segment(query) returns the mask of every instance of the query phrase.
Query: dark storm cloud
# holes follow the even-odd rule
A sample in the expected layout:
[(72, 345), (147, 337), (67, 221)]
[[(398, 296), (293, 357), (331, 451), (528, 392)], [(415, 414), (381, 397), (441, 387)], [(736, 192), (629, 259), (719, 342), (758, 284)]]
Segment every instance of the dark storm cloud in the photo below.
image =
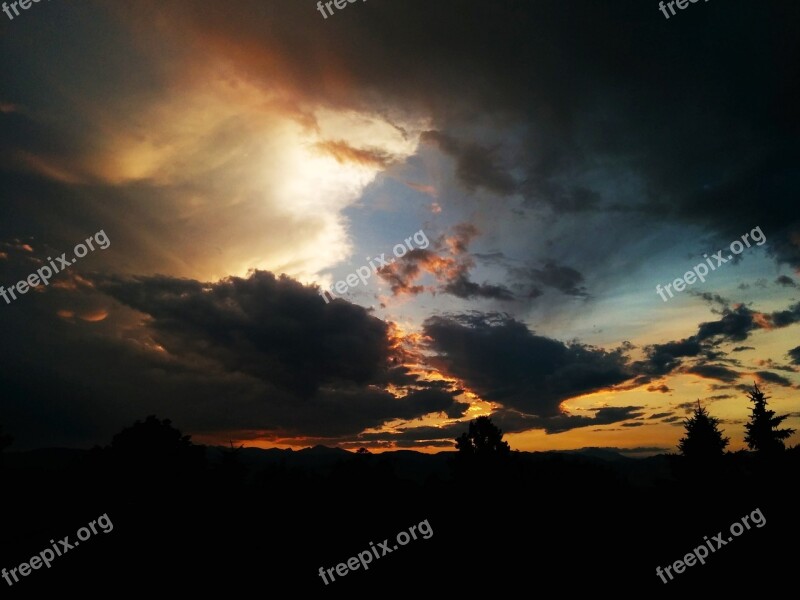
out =
[(454, 394), (448, 391), (433, 389), (423, 389), (409, 392), (406, 396), (402, 398), (402, 402), (405, 412), (398, 414), (398, 418), (408, 419), (412, 419), (422, 415), (442, 412), (446, 412), (449, 418), (454, 418), (461, 417), (469, 407), (469, 403), (458, 403), (454, 401)]
[(468, 410), (472, 406), (468, 403), (460, 402), (453, 402), (449, 408), (444, 411), (447, 418), (452, 419), (460, 418), (466, 415)]
[(800, 345), (788, 351), (790, 352), (786, 353), (794, 364), (800, 365)]
[(645, 346), (646, 361), (641, 361), (634, 363), (637, 368), (648, 375), (658, 376), (668, 374), (681, 364), (681, 358), (698, 356), (703, 349), (701, 344), (694, 336), (683, 340)]
[[(525, 205), (575, 217), (574, 232), (592, 242), (616, 236), (611, 227), (622, 213), (656, 224), (676, 222), (706, 228), (727, 242), (760, 224), (769, 240), (765, 247), (778, 260), (800, 267), (796, 202), (799, 122), (795, 104), (800, 91), (797, 63), (800, 4), (735, 1), (703, 4), (703, 17), (666, 22), (649, 2), (576, 0), (566, 12), (564, 2), (373, 1), (332, 21), (324, 21), (308, 3), (246, 0), (231, 4), (183, 0), (133, 0), (103, 7), (103, 15), (122, 13), (120, 22), (164, 40), (162, 45), (137, 44), (136, 60), (114, 54), (115, 73), (95, 70), (117, 46), (114, 34), (103, 45), (84, 35), (85, 70), (61, 69), (83, 89), (105, 101), (109, 88), (126, 85), (131, 115), (139, 106), (136, 100), (172, 84), (166, 73), (150, 74), (139, 59), (147, 54), (183, 74), (212, 61), (234, 65), (269, 89), (284, 92), (300, 114), (306, 105), (388, 112), (394, 107), (431, 117), (440, 150), (455, 157), (456, 173), (467, 188), (523, 194)], [(36, 356), (39, 343), (3, 350), (7, 401), (18, 424), (38, 413), (49, 415), (40, 432), (54, 431), (60, 418), (87, 440), (98, 421), (106, 424), (152, 411), (147, 404), (181, 410), (194, 428), (257, 426), (305, 431), (355, 432), (391, 417), (444, 406), (447, 398), (411, 397), (412, 410), (400, 399), (368, 385), (391, 378), (408, 382), (408, 372), (385, 373), (381, 362), (389, 353), (381, 324), (351, 308), (321, 308), (291, 286), (265, 280), (216, 286), (166, 278), (130, 279), (106, 278), (107, 292), (144, 313), (166, 354), (148, 348), (138, 320), (88, 325), (54, 318), (57, 297), (39, 298), (2, 315), (6, 340), (46, 340), (47, 362)], [(594, 418), (558, 414), (559, 399), (626, 380), (623, 356), (535, 335), (516, 322), (488, 325), (450, 320), (427, 321), (443, 364), (489, 396), (565, 425), (624, 416), (613, 412), (596, 412)], [(75, 192), (52, 181), (84, 182), (82, 170), (56, 170), (40, 162), (52, 180), (6, 174), (0, 231), (12, 234), (49, 228), (69, 242), (79, 238), (59, 229), (61, 221), (92, 221), (105, 213), (123, 221), (138, 210), (134, 200), (73, 202)], [(786, 326), (800, 321), (800, 305), (767, 316), (744, 308), (726, 309), (719, 321), (702, 324), (694, 340), (658, 345), (634, 371), (650, 376), (671, 372), (708, 351), (710, 342), (744, 340), (756, 329)], [(20, 112), (0, 115), (4, 154), (24, 163), (19, 147), (39, 157), (64, 156), (94, 144), (81, 133), (89, 113), (68, 133), (43, 130)], [(370, 150), (332, 145), (339, 158), (377, 164), (389, 159)], [(499, 157), (492, 127), (515, 131), (526, 142)], [(160, 247), (170, 236), (153, 207), (151, 218), (136, 220)], [(589, 236), (578, 216), (610, 209), (600, 236)], [(598, 189), (617, 181), (631, 182), (633, 200), (605, 195)], [(21, 62), (7, 60), (6, 69), (21, 84), (32, 78)], [(620, 245), (651, 231), (627, 220)], [(21, 46), (29, 57), (42, 56), (45, 46), (29, 42)], [(478, 287), (460, 270), (445, 281)], [(80, 104), (80, 96), (67, 94), (58, 111)], [(462, 132), (471, 126), (491, 132), (472, 139)], [(53, 53), (67, 53), (72, 46), (59, 37)], [(57, 20), (45, 35), (65, 35)], [(92, 371), (108, 375), (101, 390)], [(148, 272), (164, 271), (163, 263), (148, 263)], [(113, 113), (96, 120), (111, 129)], [(582, 263), (569, 261), (578, 273), (590, 273)], [(191, 260), (175, 246), (175, 262)], [(65, 199), (59, 207), (38, 198)], [(257, 308), (262, 300), (278, 313)], [(337, 320), (355, 327), (347, 332)]]
[(284, 387), (299, 395), (313, 395), (323, 383), (342, 381), (364, 384), (376, 378), (388, 357), (386, 324), (355, 305), (345, 302), (320, 303), (312, 290), (285, 276), (278, 278), (269, 272), (257, 271), (247, 279), (232, 277), (214, 284), (163, 277), (146, 277), (134, 278), (108, 277), (98, 281), (99, 289), (127, 305), (152, 317), (151, 327), (158, 333), (160, 343), (175, 355), (194, 354), (212, 357), (230, 369), (244, 372)]
[[(365, 309), (340, 300), (325, 304), (315, 288), (261, 271), (245, 278), (229, 278), (213, 284), (166, 277), (130, 277), (97, 275), (77, 286), (65, 273), (66, 285), (28, 296), (1, 311), (0, 320), (6, 339), (18, 341), (0, 348), (0, 378), (5, 393), (0, 418), (17, 439), (19, 447), (56, 444), (70, 446), (106, 442), (115, 431), (148, 413), (169, 417), (193, 434), (217, 434), (232, 432), (259, 438), (315, 436), (329, 440), (345, 439), (394, 419), (411, 420), (430, 413), (461, 417), (469, 406), (454, 399), (462, 390), (418, 380), (403, 368), (390, 367), (391, 346), (385, 323), (369, 315)], [(109, 317), (95, 322), (56, 316), (66, 308), (75, 313), (105, 311)], [(381, 388), (391, 381), (399, 388), (395, 395)]]
[[(234, 9), (187, 0), (167, 3), (143, 0), (115, 10), (162, 27), (213, 52), (227, 55), (270, 84), (276, 80), (309, 103), (359, 109), (392, 107), (431, 114), (435, 130), (427, 136), (456, 159), (456, 172), (467, 187), (484, 187), (501, 194), (519, 190), (528, 206), (569, 213), (607, 208), (641, 216), (644, 220), (698, 225), (726, 242), (759, 225), (768, 237), (767, 251), (780, 261), (799, 266), (798, 217), (792, 193), (798, 186), (797, 160), (800, 123), (792, 99), (800, 93), (800, 77), (795, 68), (799, 45), (794, 25), (800, 17), (800, 7), (794, 3), (736, 1), (703, 5), (703, 16), (680, 23), (680, 44), (676, 43), (676, 29), (650, 4), (627, 0), (610, 4), (576, 0), (567, 13), (559, 2), (431, 2), (377, 3), (332, 23), (317, 17), (302, 3), (244, 0)], [(499, 163), (490, 150), (496, 142), (466, 138), (462, 131), (472, 126), (490, 129), (493, 123), (522, 134), (527, 141)], [(618, 176), (637, 183), (637, 192), (626, 198), (606, 198), (601, 187)], [(297, 22), (305, 23), (303, 35), (297, 34)], [(754, 219), (753, 204), (763, 207)]]
[(732, 309), (724, 309), (722, 318), (716, 321), (701, 323), (698, 328), (698, 332), (697, 336), (699, 340), (705, 340), (714, 337), (721, 337), (731, 341), (743, 341), (747, 339), (750, 333), (760, 327), (755, 321), (755, 313), (744, 305), (740, 305)]
[(773, 312), (769, 315), (771, 323), (777, 328), (781, 328), (800, 322), (800, 302), (791, 306), (786, 310)]
[[(800, 9), (796, 5), (737, 1), (722, 6), (703, 5), (703, 17), (681, 23), (679, 48), (674, 23), (663, 20), (653, 6), (625, 0), (613, 4), (576, 0), (568, 12), (557, 2), (496, 1), (375, 3), (333, 21), (323, 19), (304, 3), (269, 0), (239, 0), (235, 10), (198, 0), (135, 0), (103, 9), (103, 17), (116, 16), (140, 36), (145, 31), (174, 51), (167, 64), (188, 67), (226, 61), (268, 90), (280, 89), (298, 117), (314, 123), (309, 108), (320, 106), (391, 115), (397, 113), (428, 116), (432, 129), (426, 137), (455, 159), (455, 173), (466, 187), (523, 195), (525, 206), (570, 214), (574, 221), (561, 220), (567, 234), (586, 238), (587, 210), (596, 218), (612, 258), (627, 250), (627, 244), (650, 234), (650, 226), (671, 223), (695, 226), (728, 241), (759, 224), (769, 239), (764, 247), (781, 261), (798, 265), (797, 214), (791, 194), (797, 185), (798, 122), (791, 95), (800, 88), (795, 66), (798, 43), (793, 27)], [(387, 157), (362, 148), (335, 147), (338, 157), (385, 165)], [(138, 62), (113, 79), (124, 83), (159, 80)], [(590, 255), (568, 262), (579, 273), (590, 273)], [(516, 144), (501, 143), (508, 131), (518, 137)], [(467, 279), (455, 292), (482, 285)], [(47, 149), (32, 142), (34, 151)]]
[(388, 369), (385, 376), (381, 382), (401, 386), (408, 385), (418, 381), (418, 377), (412, 374), (411, 373), (409, 368), (404, 366), (396, 366)]
[[(318, 403), (331, 409), (331, 414), (316, 414), (319, 424), (331, 433), (334, 409), (349, 417), (346, 424), (388, 417), (410, 419), (430, 413), (446, 412), (460, 416), (467, 406), (454, 402), (454, 395), (460, 392), (432, 387), (411, 390), (400, 400), (387, 393), (364, 387), (368, 384), (387, 381), (412, 383), (406, 370), (385, 367), (390, 354), (386, 324), (358, 306), (342, 301), (322, 302), (315, 290), (284, 276), (277, 278), (271, 273), (256, 270), (248, 279), (232, 277), (213, 284), (159, 277), (139, 278), (105, 277), (98, 282), (99, 289), (152, 318), (150, 325), (160, 344), (173, 354), (184, 356), (200, 355), (217, 361), (230, 371), (243, 372), (307, 399), (315, 411)], [(362, 394), (369, 397), (366, 403), (361, 401)]]
[(797, 287), (796, 282), (791, 278), (785, 275), (780, 275), (775, 281), (775, 283), (784, 287)]
[(513, 408), (527, 414), (550, 417), (558, 415), (560, 402), (580, 394), (611, 387), (628, 379), (625, 356), (618, 352), (608, 352), (578, 343), (568, 344), (533, 333), (522, 323), (504, 315), (471, 314), (448, 317), (432, 317), (425, 321), (424, 332), (430, 339), (430, 347), (440, 354), (434, 360), (437, 367), (463, 380), (484, 399), (501, 403), (508, 408)]
[(436, 144), (441, 150), (455, 159), (456, 163), (456, 174), (467, 189), (472, 190), (481, 187), (498, 194), (505, 195), (514, 192), (517, 186), (512, 176), (502, 167), (497, 164), (497, 160), (492, 150), (473, 143), (463, 142), (439, 131), (427, 131), (422, 134), (422, 140)]

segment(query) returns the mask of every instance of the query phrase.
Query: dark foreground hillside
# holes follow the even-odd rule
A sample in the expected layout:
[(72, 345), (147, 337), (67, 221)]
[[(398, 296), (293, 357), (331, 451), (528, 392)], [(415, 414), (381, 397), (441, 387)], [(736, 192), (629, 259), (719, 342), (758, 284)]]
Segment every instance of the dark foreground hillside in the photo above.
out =
[[(504, 464), (453, 466), (453, 452), (430, 456), (411, 452), (358, 455), (320, 447), (299, 452), (246, 449), (238, 451), (187, 445), (175, 450), (149, 454), (95, 449), (91, 452), (50, 450), (6, 455), (2, 474), (4, 502), (1, 566), (9, 571), (69, 535), (72, 544), (78, 529), (106, 513), (114, 529), (92, 535), (82, 543), (21, 579), (5, 592), (27, 598), (42, 591), (77, 590), (85, 597), (114, 596), (115, 590), (160, 591), (197, 594), (254, 592), (263, 594), (305, 591), (371, 597), (389, 590), (474, 594), (481, 590), (500, 595), (521, 581), (566, 591), (599, 589), (641, 594), (770, 586), (791, 580), (797, 553), (791, 552), (798, 534), (797, 502), (792, 487), (797, 478), (798, 452), (790, 451), (768, 464), (747, 453), (728, 455), (712, 468), (691, 470), (674, 457), (662, 455), (644, 459), (551, 453), (516, 453)], [(711, 540), (721, 531), (724, 545), (665, 584), (656, 573)], [(337, 564), (379, 547), (386, 538), (389, 553), (361, 566), (343, 576), (336, 574)], [(758, 510), (738, 537), (732, 537), (729, 526)], [(418, 537), (400, 547), (396, 535), (413, 526)], [(319, 568), (332, 569), (335, 580), (324, 585)]]

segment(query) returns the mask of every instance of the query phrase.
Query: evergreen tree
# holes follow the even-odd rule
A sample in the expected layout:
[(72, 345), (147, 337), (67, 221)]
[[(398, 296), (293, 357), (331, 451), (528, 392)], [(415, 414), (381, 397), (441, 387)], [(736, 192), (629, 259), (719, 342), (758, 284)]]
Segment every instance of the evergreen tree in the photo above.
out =
[(723, 436), (719, 428), (719, 420), (709, 415), (708, 411), (701, 406), (698, 399), (698, 404), (691, 417), (685, 420), (686, 435), (679, 442), (679, 451), (687, 458), (693, 460), (704, 460), (720, 458), (729, 442), (729, 438)]
[(779, 430), (780, 425), (789, 415), (776, 416), (774, 411), (766, 409), (768, 397), (760, 390), (756, 383), (748, 393), (749, 399), (752, 403), (750, 421), (745, 425), (746, 433), (745, 440), (751, 450), (764, 454), (769, 454), (781, 452), (785, 449), (784, 440), (792, 435), (796, 430), (788, 428)]

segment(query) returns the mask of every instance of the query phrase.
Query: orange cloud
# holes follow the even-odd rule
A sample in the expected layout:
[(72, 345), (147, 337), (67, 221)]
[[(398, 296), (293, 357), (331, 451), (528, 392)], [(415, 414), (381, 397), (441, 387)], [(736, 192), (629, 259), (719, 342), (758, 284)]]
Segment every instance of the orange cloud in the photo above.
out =
[[(404, 181), (405, 185), (415, 190), (428, 195), (434, 198), (438, 198), (438, 191), (434, 186), (421, 184), (419, 183)], [(432, 205), (432, 212), (436, 213), (441, 212), (441, 208), (435, 201)], [(436, 207), (439, 210), (435, 210)]]
[(392, 162), (393, 157), (386, 152), (378, 149), (363, 149), (355, 148), (341, 140), (336, 141), (325, 141), (315, 144), (316, 148), (336, 159), (340, 163), (352, 162), (356, 164), (384, 169)]
[(108, 311), (101, 309), (79, 315), (79, 318), (85, 321), (90, 322), (99, 322), (105, 320), (108, 316)]

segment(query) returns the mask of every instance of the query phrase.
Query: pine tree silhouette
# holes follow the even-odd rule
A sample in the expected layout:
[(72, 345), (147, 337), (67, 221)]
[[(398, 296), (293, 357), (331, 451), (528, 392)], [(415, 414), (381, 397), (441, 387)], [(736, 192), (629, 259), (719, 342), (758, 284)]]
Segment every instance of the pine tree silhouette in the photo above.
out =
[(768, 397), (760, 390), (756, 383), (748, 394), (749, 399), (752, 403), (750, 420), (745, 426), (746, 432), (745, 441), (751, 450), (764, 454), (780, 453), (785, 449), (784, 440), (792, 435), (796, 430), (788, 428), (779, 430), (780, 425), (789, 415), (775, 416), (775, 411), (766, 409)]
[(707, 460), (721, 457), (724, 453), (725, 448), (729, 443), (729, 438), (723, 436), (719, 428), (719, 420), (709, 415), (708, 411), (700, 405), (700, 400), (691, 417), (685, 420), (686, 435), (679, 442), (680, 452), (687, 458), (691, 460)]

